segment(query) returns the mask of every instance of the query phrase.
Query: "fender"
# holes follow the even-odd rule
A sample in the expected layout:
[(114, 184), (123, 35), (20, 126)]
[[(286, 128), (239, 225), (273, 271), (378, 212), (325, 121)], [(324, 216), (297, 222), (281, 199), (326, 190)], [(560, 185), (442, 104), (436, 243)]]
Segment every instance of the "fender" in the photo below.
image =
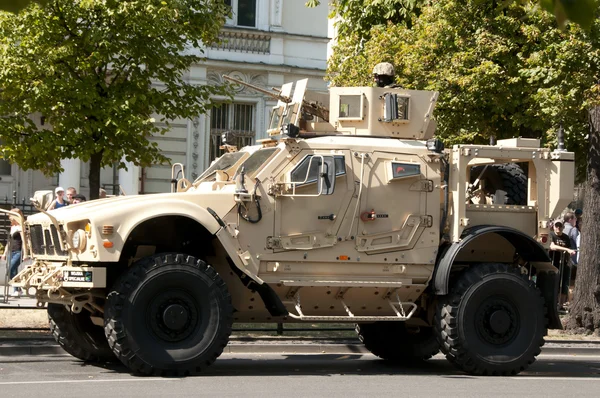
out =
[(468, 243), (487, 234), (497, 234), (501, 236), (511, 243), (522, 258), (527, 261), (551, 263), (551, 261), (547, 252), (538, 242), (528, 235), (518, 230), (509, 227), (485, 225), (481, 225), (464, 230), (460, 241), (453, 243), (440, 252), (434, 272), (434, 293), (437, 295), (446, 295), (449, 291), (449, 279), (452, 266), (457, 255)]

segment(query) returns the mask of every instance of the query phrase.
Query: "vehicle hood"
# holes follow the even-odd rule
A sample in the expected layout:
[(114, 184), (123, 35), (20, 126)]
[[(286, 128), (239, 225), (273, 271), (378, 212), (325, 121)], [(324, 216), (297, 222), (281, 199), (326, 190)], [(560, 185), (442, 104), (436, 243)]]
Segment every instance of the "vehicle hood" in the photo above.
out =
[[(60, 222), (66, 222), (87, 219), (102, 219), (127, 217), (135, 213), (139, 213), (149, 210), (156, 211), (158, 206), (162, 215), (177, 214), (182, 211), (177, 209), (183, 207), (190, 210), (190, 205), (207, 209), (209, 207), (222, 217), (230, 211), (235, 204), (233, 196), (233, 187), (231, 187), (232, 192), (225, 191), (209, 192), (189, 192), (122, 196), (93, 200), (49, 211), (48, 212)], [(31, 224), (49, 222), (48, 217), (41, 212), (28, 217), (27, 222)]]

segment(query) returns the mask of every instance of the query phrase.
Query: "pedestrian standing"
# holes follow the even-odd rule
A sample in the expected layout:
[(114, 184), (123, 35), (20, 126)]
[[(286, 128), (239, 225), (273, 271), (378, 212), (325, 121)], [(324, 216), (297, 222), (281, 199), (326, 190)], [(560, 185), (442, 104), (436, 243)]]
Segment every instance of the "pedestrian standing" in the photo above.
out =
[(56, 197), (54, 201), (52, 202), (48, 208), (48, 210), (56, 209), (67, 206), (69, 204), (68, 203), (65, 198), (65, 190), (61, 187), (60, 186), (55, 189), (55, 193)]
[(69, 204), (72, 204), (74, 196), (77, 195), (77, 191), (75, 187), (68, 187), (66, 191), (66, 199)]
[[(579, 230), (577, 229), (576, 224), (577, 218), (573, 212), (566, 212), (564, 218), (564, 229), (563, 233), (569, 237), (571, 243), (570, 248), (577, 250), (579, 249), (577, 243), (579, 234)], [(571, 259), (573, 264), (577, 266), (577, 253), (571, 255)]]
[(569, 255), (576, 254), (575, 250), (571, 249), (571, 245), (570, 238), (563, 232), (564, 226), (562, 222), (556, 221), (553, 226), (553, 233), (551, 233), (552, 240), (550, 246), (550, 252), (552, 263), (560, 271), (560, 288), (559, 309), (564, 311), (564, 304), (566, 303), (569, 291), (571, 268), (569, 265)]
[[(3, 260), (8, 260), (9, 274), (10, 279), (12, 279), (17, 275), (19, 267), (21, 263), (22, 255), (22, 238), (21, 234), (22, 230), (19, 220), (15, 216), (11, 215), (10, 217), (11, 227), (7, 247), (2, 257)], [(11, 295), (14, 297), (18, 297), (21, 292), (20, 288), (14, 287)], [(22, 211), (16, 207), (10, 210), (17, 213), (22, 217), (23, 215)], [(7, 251), (10, 247), (10, 252)]]

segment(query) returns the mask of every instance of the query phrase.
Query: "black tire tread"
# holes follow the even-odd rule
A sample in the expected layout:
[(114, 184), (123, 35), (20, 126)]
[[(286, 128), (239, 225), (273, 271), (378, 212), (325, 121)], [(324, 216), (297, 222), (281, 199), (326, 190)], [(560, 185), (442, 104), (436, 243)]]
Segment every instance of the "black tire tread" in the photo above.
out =
[(72, 314), (64, 305), (50, 303), (47, 308), (49, 321), (50, 331), (56, 342), (69, 354), (77, 358), (87, 362), (100, 362), (115, 361), (116, 359), (103, 334), (100, 333), (102, 328), (91, 324), (91, 326), (99, 330), (80, 330), (75, 323), (74, 317), (83, 316), (87, 314)]
[(461, 344), (459, 336), (457, 316), (462, 297), (472, 285), (482, 280), (488, 275), (502, 273), (517, 276), (527, 282), (530, 288), (536, 292), (536, 299), (545, 316), (547, 312), (544, 300), (540, 292), (531, 281), (521, 274), (517, 268), (506, 264), (496, 263), (477, 264), (464, 271), (457, 280), (450, 294), (446, 296), (439, 302), (435, 317), (434, 325), (441, 350), (446, 356), (447, 360), (461, 370), (474, 375), (514, 375), (524, 370), (535, 361), (545, 342), (544, 337), (547, 331), (547, 316), (545, 325), (536, 349), (529, 357), (523, 358), (518, 366), (501, 371), (490, 371), (483, 366), (479, 365), (471, 355), (466, 344)]
[[(185, 376), (201, 372), (213, 363), (221, 355), (229, 340), (233, 318), (230, 294), (225, 283), (214, 269), (203, 261), (187, 255), (175, 253), (161, 254), (144, 258), (136, 262), (128, 272), (124, 273), (116, 283), (113, 290), (109, 293), (105, 310), (105, 331), (108, 343), (115, 355), (134, 373), (146, 375), (173, 376)], [(219, 337), (220, 339), (215, 346), (215, 350), (201, 363), (197, 363), (192, 369), (174, 370), (157, 369), (144, 361), (136, 353), (129, 349), (126, 342), (127, 336), (125, 329), (120, 321), (123, 305), (129, 294), (150, 270), (160, 267), (173, 265), (174, 264), (185, 267), (195, 267), (207, 274), (225, 299), (227, 306), (221, 321), (225, 323), (223, 333)]]

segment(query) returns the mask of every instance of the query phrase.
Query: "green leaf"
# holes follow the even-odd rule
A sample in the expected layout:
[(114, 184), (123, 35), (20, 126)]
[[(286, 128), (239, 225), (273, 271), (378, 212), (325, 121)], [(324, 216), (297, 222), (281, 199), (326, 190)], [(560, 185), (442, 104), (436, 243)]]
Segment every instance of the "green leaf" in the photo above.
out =
[[(150, 115), (162, 115), (174, 118), (193, 118), (208, 111), (213, 103), (207, 99), (214, 95), (229, 95), (224, 87), (189, 85), (183, 77), (191, 66), (203, 62), (199, 55), (182, 54), (189, 42), (214, 41), (229, 11), (222, 0), (165, 0), (161, 2), (163, 12), (147, 12), (148, 1), (53, 0), (53, 8), (28, 7), (15, 14), (0, 13), (0, 115), (0, 139), (2, 143), (3, 157), (25, 169), (38, 169), (50, 174), (60, 171), (60, 159), (77, 157), (83, 160), (93, 159), (89, 180), (97, 181), (101, 168), (128, 158), (138, 165), (146, 166), (167, 161), (156, 144), (148, 140), (155, 134), (165, 133), (169, 128), (155, 126)], [(40, 122), (40, 115), (44, 115), (46, 122), (43, 129), (31, 121)], [(158, 80), (165, 86), (160, 89), (152, 85)]]

